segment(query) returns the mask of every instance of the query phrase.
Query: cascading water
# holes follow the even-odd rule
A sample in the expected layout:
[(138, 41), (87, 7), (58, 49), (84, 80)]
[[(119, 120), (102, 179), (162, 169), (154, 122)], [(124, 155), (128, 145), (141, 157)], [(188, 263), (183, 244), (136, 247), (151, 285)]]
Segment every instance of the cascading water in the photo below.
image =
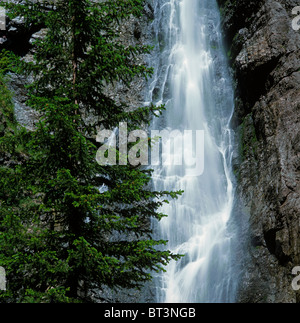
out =
[[(235, 237), (235, 226), (231, 218), (234, 195), (234, 190), (231, 171), (232, 145), (232, 132), (229, 126), (233, 111), (233, 92), (226, 59), (224, 54), (220, 31), (219, 10), (215, 0), (155, 0), (155, 18), (152, 25), (155, 42), (155, 52), (151, 64), (156, 72), (150, 87), (148, 101), (166, 104), (166, 110), (163, 116), (153, 121), (152, 129), (172, 131), (176, 129), (180, 140), (174, 136), (175, 147), (169, 151), (169, 163), (161, 161), (162, 165), (156, 168), (153, 177), (154, 190), (184, 190), (184, 194), (176, 200), (164, 205), (160, 211), (169, 215), (162, 220), (157, 229), (160, 237), (169, 241), (168, 247), (172, 252), (185, 255), (180, 261), (173, 261), (167, 266), (166, 273), (156, 276), (156, 301), (177, 303), (182, 302), (234, 302), (237, 283), (233, 263), (232, 245)], [(192, 171), (197, 167), (185, 156), (194, 151), (194, 158), (198, 147), (201, 152), (201, 166), (204, 162), (204, 169), (202, 173)], [(173, 162), (181, 144), (184, 157), (182, 165)], [(197, 130), (203, 130), (204, 140), (196, 136)], [(189, 130), (193, 137), (185, 138), (185, 130)]]

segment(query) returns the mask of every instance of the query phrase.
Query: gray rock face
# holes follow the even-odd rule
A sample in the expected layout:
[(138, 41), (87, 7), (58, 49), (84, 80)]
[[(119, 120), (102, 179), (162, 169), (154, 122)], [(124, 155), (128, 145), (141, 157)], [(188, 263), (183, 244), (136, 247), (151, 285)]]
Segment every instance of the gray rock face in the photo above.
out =
[[(35, 49), (34, 42), (44, 38), (48, 30), (40, 26), (33, 26), (27, 27), (24, 22), (24, 18), (18, 17), (12, 20), (8, 20), (5, 33), (8, 39), (5, 44), (5, 48), (12, 51), (21, 56), (23, 60), (28, 62), (33, 61)], [(119, 34), (119, 39), (123, 44), (133, 46), (147, 44), (149, 41), (150, 32), (148, 31), (149, 23), (153, 17), (153, 9), (151, 4), (151, 0), (147, 0), (144, 9), (144, 16), (139, 19), (132, 17), (116, 27)], [(11, 73), (9, 76), (10, 81), (9, 87), (13, 94), (13, 99), (15, 110), (15, 116), (17, 121), (28, 129), (33, 130), (39, 117), (37, 112), (26, 105), (27, 98), (25, 85), (32, 82), (31, 78), (25, 78)], [(135, 77), (130, 87), (120, 82), (116, 82), (107, 86), (106, 90), (106, 94), (120, 104), (125, 102), (133, 109), (143, 105), (144, 93), (146, 82), (142, 77)], [(87, 123), (92, 123), (96, 116), (88, 114), (84, 116)], [(144, 64), (144, 56), (138, 59), (138, 64)]]
[(247, 253), (244, 259), (239, 302), (300, 302), (300, 293), (293, 290), (291, 284), (293, 279), (292, 268), (300, 265), (300, 68), (300, 31), (295, 31), (292, 27), (292, 20), (296, 17), (292, 13), (293, 8), (300, 5), (299, 0), (255, 0), (225, 1), (219, 0), (226, 42), (229, 44), (228, 56), (230, 57), (236, 80), (236, 109), (233, 124), (237, 134), (239, 145), (234, 167), (238, 180), (238, 198), (235, 214), (240, 218), (242, 230), (241, 245)]

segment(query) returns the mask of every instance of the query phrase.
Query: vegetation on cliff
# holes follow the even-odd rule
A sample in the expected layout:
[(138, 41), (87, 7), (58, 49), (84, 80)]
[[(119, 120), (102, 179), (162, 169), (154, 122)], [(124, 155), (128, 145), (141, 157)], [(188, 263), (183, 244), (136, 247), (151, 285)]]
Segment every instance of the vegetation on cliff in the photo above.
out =
[[(6, 4), (11, 17), (23, 16), (27, 25), (41, 25), (48, 30), (44, 38), (36, 41), (34, 60), (30, 62), (19, 61), (19, 72), (33, 76), (33, 81), (28, 87), (28, 105), (37, 110), (41, 116), (34, 132), (21, 128), (8, 139), (4, 133), (0, 140), (0, 146), (13, 156), (19, 153), (16, 148), (22, 142), (22, 162), (10, 167), (0, 166), (0, 265), (6, 269), (8, 284), (7, 291), (0, 294), (1, 302), (80, 302), (93, 301), (92, 294), (93, 289), (101, 297), (101, 287), (106, 286), (113, 288), (137, 288), (150, 279), (152, 270), (160, 271), (171, 260), (179, 257), (161, 247), (167, 242), (153, 240), (149, 221), (151, 217), (159, 220), (166, 215), (158, 213), (158, 208), (170, 198), (175, 198), (182, 192), (160, 192), (150, 190), (151, 171), (128, 165), (99, 166), (95, 160), (97, 148), (95, 142), (96, 128), (101, 126), (110, 129), (117, 126), (119, 122), (127, 122), (130, 129), (138, 129), (141, 123), (148, 123), (152, 114), (163, 109), (152, 105), (129, 111), (127, 103), (118, 103), (106, 94), (105, 87), (118, 81), (129, 85), (135, 76), (148, 77), (153, 69), (135, 63), (138, 56), (151, 50), (146, 46), (125, 46), (119, 41), (115, 26), (132, 16), (141, 16), (143, 7), (143, 0), (109, 0), (96, 3), (90, 0), (64, 0), (46, 3), (26, 1), (21, 4)], [(87, 112), (94, 116), (92, 125), (87, 123), (85, 117)]]

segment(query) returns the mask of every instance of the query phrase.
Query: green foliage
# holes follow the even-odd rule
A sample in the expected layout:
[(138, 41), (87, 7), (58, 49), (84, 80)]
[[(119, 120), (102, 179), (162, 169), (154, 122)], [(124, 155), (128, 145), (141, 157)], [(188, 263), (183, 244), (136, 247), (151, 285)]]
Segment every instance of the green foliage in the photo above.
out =
[[(95, 159), (97, 149), (94, 138), (96, 126), (115, 127), (121, 121), (126, 122), (133, 129), (150, 120), (154, 111), (160, 111), (165, 107), (141, 107), (129, 112), (127, 103), (117, 103), (106, 94), (105, 85), (119, 81), (129, 85), (135, 76), (148, 77), (152, 72), (151, 68), (135, 63), (138, 55), (149, 52), (150, 48), (146, 46), (124, 46), (118, 37), (116, 26), (133, 15), (140, 16), (143, 8), (143, 0), (111, 0), (96, 2), (89, 0), (66, 0), (56, 2), (54, 6), (28, 1), (17, 4), (6, 4), (11, 16), (24, 16), (27, 24), (43, 24), (47, 29), (46, 38), (37, 41), (34, 61), (30, 63), (20, 62), (19, 72), (33, 75), (34, 82), (28, 86), (28, 105), (40, 112), (41, 116), (34, 132), (21, 129), (8, 140), (6, 135), (0, 141), (0, 145), (13, 155), (17, 154), (21, 142), (23, 152), (22, 161), (11, 167), (0, 167), (0, 265), (6, 268), (9, 289), (0, 295), (2, 302), (76, 302), (89, 301), (89, 291), (107, 286), (111, 288), (140, 288), (143, 283), (151, 279), (151, 271), (160, 271), (171, 259), (176, 260), (180, 257), (162, 249), (166, 242), (153, 240), (149, 222), (152, 217), (158, 220), (167, 215), (158, 212), (158, 208), (171, 198), (175, 198), (183, 192), (160, 192), (150, 190), (151, 171), (131, 166), (99, 166)], [(95, 122), (92, 126), (84, 121), (86, 111), (93, 113)], [(101, 193), (98, 188), (104, 185), (108, 189)]]
[(254, 160), (258, 159), (257, 158), (258, 141), (255, 128), (253, 124), (252, 114), (248, 114), (244, 119), (241, 125), (241, 129), (240, 144), (239, 143), (240, 149), (240, 155), (241, 155), (243, 159), (249, 158), (249, 156), (253, 156)]
[(0, 53), (0, 136), (3, 136), (5, 133), (10, 132), (15, 128), (16, 122), (14, 116), (14, 112), (11, 93), (7, 87), (7, 79), (5, 75), (8, 71), (14, 70), (14, 65), (15, 59), (14, 55), (6, 51), (2, 50)]

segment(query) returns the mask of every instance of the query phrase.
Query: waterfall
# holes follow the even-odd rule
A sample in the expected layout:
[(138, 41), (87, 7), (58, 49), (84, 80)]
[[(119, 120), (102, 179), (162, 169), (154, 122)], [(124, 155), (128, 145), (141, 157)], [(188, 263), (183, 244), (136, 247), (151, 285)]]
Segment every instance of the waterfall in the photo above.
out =
[[(155, 190), (184, 190), (184, 195), (164, 206), (159, 210), (169, 216), (161, 221), (156, 229), (160, 238), (168, 240), (168, 250), (185, 256), (180, 260), (171, 262), (166, 268), (166, 272), (155, 276), (156, 292), (156, 301), (169, 303), (234, 302), (237, 283), (234, 262), (233, 246), (235, 242), (235, 225), (231, 215), (234, 197), (234, 181), (231, 169), (231, 163), (233, 148), (233, 135), (230, 124), (234, 106), (233, 91), (220, 30), (220, 15), (216, 0), (155, 0), (155, 18), (152, 24), (152, 33), (155, 44), (154, 54), (150, 60), (155, 72), (149, 90), (147, 101), (166, 104), (166, 110), (163, 116), (153, 121), (152, 129), (173, 131), (174, 137), (169, 140), (176, 144), (168, 152), (168, 156), (163, 155), (160, 166), (154, 166), (153, 185)], [(196, 171), (195, 160), (200, 157), (196, 155), (197, 147), (201, 153), (201, 172)], [(178, 151), (183, 153), (182, 164), (178, 158)]]

